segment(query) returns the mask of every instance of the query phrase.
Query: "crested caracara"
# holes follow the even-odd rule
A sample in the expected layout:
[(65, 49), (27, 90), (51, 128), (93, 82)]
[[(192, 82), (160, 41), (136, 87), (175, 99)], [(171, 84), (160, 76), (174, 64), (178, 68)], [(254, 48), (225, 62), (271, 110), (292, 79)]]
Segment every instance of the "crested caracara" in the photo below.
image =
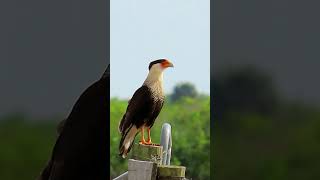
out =
[[(163, 84), (162, 86), (163, 76), (163, 71), (169, 67), (173, 67), (173, 64), (169, 61), (165, 59), (161, 59), (154, 61), (149, 64), (149, 72), (147, 77), (142, 86), (137, 90), (135, 92), (128, 104), (126, 111), (119, 125), (119, 130), (122, 136), (119, 146), (120, 155), (125, 158), (132, 146), (135, 137), (140, 130), (141, 132), (141, 144), (152, 144), (150, 134), (150, 130), (154, 123), (162, 108), (164, 101)], [(144, 128), (146, 128), (148, 132), (147, 142), (144, 138)]]

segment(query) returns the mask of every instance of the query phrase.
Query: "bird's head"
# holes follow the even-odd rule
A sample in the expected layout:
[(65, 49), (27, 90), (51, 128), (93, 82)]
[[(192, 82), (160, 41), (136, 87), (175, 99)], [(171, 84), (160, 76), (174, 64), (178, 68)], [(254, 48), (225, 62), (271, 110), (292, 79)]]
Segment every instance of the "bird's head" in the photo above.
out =
[(169, 67), (173, 67), (173, 65), (169, 60), (165, 59), (160, 59), (150, 62), (149, 67), (149, 71), (151, 71), (153, 69), (162, 71), (167, 68)]
[(169, 67), (173, 67), (173, 65), (169, 60), (165, 59), (160, 59), (158, 60), (152, 61), (149, 65), (149, 72), (147, 77), (144, 83), (145, 84), (152, 84), (156, 82), (162, 82), (163, 71), (167, 68)]

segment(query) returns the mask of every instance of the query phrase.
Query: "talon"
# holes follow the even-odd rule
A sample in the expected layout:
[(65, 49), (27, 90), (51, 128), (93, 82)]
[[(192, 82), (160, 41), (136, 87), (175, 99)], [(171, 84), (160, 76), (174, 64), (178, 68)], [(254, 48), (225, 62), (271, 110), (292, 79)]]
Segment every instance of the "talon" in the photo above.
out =
[(149, 140), (145, 142), (147, 145), (151, 145), (153, 143), (151, 142), (153, 141)]
[(145, 141), (139, 141), (139, 144), (146, 145), (148, 143)]

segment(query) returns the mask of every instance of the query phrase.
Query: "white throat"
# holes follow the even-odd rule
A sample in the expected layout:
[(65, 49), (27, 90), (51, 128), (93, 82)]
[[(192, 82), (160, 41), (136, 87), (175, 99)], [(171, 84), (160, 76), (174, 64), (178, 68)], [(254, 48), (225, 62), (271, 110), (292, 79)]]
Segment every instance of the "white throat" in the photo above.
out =
[(161, 66), (161, 64), (156, 64), (152, 66), (150, 70), (146, 79), (143, 84), (146, 85), (151, 86), (155, 84), (156, 83), (160, 83), (161, 87), (162, 86), (163, 76), (163, 70), (164, 70)]

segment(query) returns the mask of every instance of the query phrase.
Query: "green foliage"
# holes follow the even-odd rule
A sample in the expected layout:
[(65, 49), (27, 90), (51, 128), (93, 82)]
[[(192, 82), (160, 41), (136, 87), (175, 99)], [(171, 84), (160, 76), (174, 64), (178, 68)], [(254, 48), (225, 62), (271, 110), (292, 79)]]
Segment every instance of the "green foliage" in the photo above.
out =
[(252, 112), (229, 112), (224, 116), (223, 121), (217, 119), (213, 130), (214, 134), (214, 178), (230, 180), (235, 179), (240, 179), (253, 180), (257, 179), (264, 180), (298, 180), (302, 178), (309, 179), (319, 179), (320, 175), (319, 171), (320, 165), (320, 140), (320, 112), (309, 107), (286, 105), (282, 105), (272, 114), (268, 115)]
[(32, 179), (36, 179), (47, 162), (53, 146), (55, 139), (55, 123), (51, 121), (37, 121), (37, 122), (26, 119), (24, 116), (13, 116), (0, 119), (0, 180), (11, 180)]
[[(166, 102), (162, 110), (151, 131), (153, 142), (160, 143), (161, 125), (166, 122), (170, 123), (172, 127), (172, 133), (173, 143), (171, 165), (182, 165), (187, 167), (187, 176), (196, 179), (209, 179), (210, 175), (210, 128), (210, 100), (208, 96), (199, 98), (194, 98), (188, 97), (180, 98), (180, 100), (173, 102)], [(117, 129), (118, 124), (121, 119), (127, 105), (127, 101), (116, 99), (111, 99), (111, 134), (110, 141), (111, 139), (110, 153), (111, 163), (110, 167), (112, 178), (119, 175), (127, 170), (127, 159), (122, 159), (118, 154), (118, 147), (120, 139), (120, 135)], [(140, 138), (139, 134), (134, 141), (138, 142)]]
[(230, 71), (227, 69), (222, 70), (220, 74), (216, 74), (212, 81), (214, 89), (214, 110), (215, 115), (213, 132), (214, 140), (212, 146), (214, 146), (214, 162), (213, 166), (214, 172), (214, 179), (218, 179), (231, 180), (235, 179), (256, 180), (279, 180), (320, 179), (320, 175), (319, 171), (320, 167), (320, 116), (319, 107), (312, 105), (308, 106), (301, 102), (291, 102), (287, 98), (280, 94), (271, 77), (260, 69), (252, 66), (238, 66)]
[(170, 98), (172, 101), (176, 101), (184, 97), (188, 97), (195, 98), (198, 94), (196, 88), (193, 84), (186, 82), (185, 83), (181, 83), (176, 85), (174, 88), (172, 95), (171, 94)]

